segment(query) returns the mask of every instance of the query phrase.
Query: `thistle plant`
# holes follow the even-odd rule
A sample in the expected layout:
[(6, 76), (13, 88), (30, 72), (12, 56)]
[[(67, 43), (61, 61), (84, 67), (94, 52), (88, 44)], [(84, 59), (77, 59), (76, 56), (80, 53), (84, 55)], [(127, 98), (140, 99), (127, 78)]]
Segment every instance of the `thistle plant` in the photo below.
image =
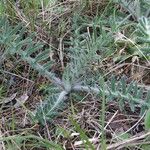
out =
[[(49, 96), (39, 106), (34, 112), (34, 118), (44, 125), (46, 121), (51, 121), (61, 111), (67, 106), (67, 100), (70, 93), (75, 92), (77, 93), (82, 92), (92, 92), (93, 94), (100, 95), (105, 94), (107, 98), (107, 102), (111, 100), (117, 100), (121, 107), (127, 102), (133, 112), (137, 106), (141, 108), (141, 113), (150, 107), (150, 92), (145, 95), (144, 89), (140, 88), (134, 83), (126, 84), (125, 79), (118, 81), (113, 77), (110, 81), (106, 81), (102, 88), (99, 82), (99, 77), (101, 76), (99, 71), (92, 72), (92, 63), (99, 63), (103, 60), (101, 58), (106, 50), (109, 50), (110, 46), (114, 42), (111, 33), (104, 30), (97, 31), (97, 25), (93, 24), (91, 28), (87, 28), (86, 22), (83, 26), (74, 27), (74, 36), (69, 41), (69, 48), (65, 50), (67, 51), (70, 58), (70, 60), (66, 66), (61, 78), (58, 78), (51, 69), (53, 62), (50, 60), (49, 55), (52, 49), (43, 49), (43, 44), (34, 42), (34, 35), (29, 35), (28, 37), (24, 37), (26, 30), (21, 24), (15, 27), (11, 27), (6, 19), (0, 19), (0, 47), (3, 47), (1, 58), (2, 62), (7, 56), (16, 54), (19, 55), (21, 60), (26, 61), (33, 69), (37, 70), (40, 75), (47, 77), (48, 81), (49, 79), (54, 86), (50, 86), (49, 92)], [(88, 29), (83, 33), (81, 32), (83, 28)], [(101, 25), (99, 25), (101, 29)], [(92, 30), (92, 32), (89, 31)]]
[[(116, 41), (118, 42), (116, 42), (119, 46), (123, 44), (126, 48), (125, 47), (126, 54), (122, 57), (120, 56), (116, 59), (121, 58), (125, 59), (136, 55), (137, 56), (140, 58), (145, 59), (148, 63), (149, 64), (150, 57), (149, 48), (149, 39), (150, 25), (150, 21), (149, 14), (150, 16), (150, 11), (149, 7), (150, 5), (149, 1), (131, 0), (115, 0), (113, 1), (120, 5), (123, 9), (123, 10), (127, 12), (126, 18), (123, 19), (125, 20), (128, 25), (125, 25), (125, 24), (121, 26), (118, 25), (119, 28), (116, 28), (120, 31), (118, 32), (121, 33), (121, 32), (120, 29), (121, 28), (130, 30), (130, 33), (128, 32), (120, 35), (119, 39), (117, 36)], [(123, 15), (125, 14), (120, 13)]]
[(150, 51), (149, 53), (150, 49), (150, 19), (145, 17), (141, 17), (139, 21), (138, 26), (137, 35), (138, 35), (136, 39), (136, 41), (139, 46), (140, 50), (147, 59), (150, 60)]
[(143, 16), (148, 17), (150, 12), (149, 5), (150, 7), (150, 3), (149, 0), (142, 0), (144, 1), (138, 0), (115, 0), (113, 1), (119, 4), (131, 15), (132, 15), (133, 18), (137, 21)]
[[(127, 54), (130, 54), (130, 56), (135, 56), (135, 55), (142, 59), (145, 59), (148, 63), (149, 65), (150, 55), (149, 51), (150, 49), (150, 22), (149, 18), (147, 18), (143, 16), (139, 19), (139, 20), (137, 24), (135, 26), (137, 27), (135, 31), (134, 29), (132, 36), (129, 38), (123, 35), (122, 37), (124, 37), (117, 40), (117, 41), (126, 45), (127, 49), (126, 47)], [(124, 56), (127, 57), (128, 57), (128, 55)]]

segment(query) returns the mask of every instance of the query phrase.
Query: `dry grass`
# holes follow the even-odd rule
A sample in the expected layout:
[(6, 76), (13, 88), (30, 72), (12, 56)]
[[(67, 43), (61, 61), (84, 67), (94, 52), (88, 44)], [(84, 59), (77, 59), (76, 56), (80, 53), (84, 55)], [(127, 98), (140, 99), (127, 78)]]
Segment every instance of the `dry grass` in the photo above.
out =
[[(84, 150), (84, 144), (80, 137), (80, 133), (76, 131), (69, 118), (71, 115), (85, 132), (89, 139), (94, 145), (96, 150), (100, 150), (102, 129), (101, 122), (101, 100), (88, 92), (87, 96), (83, 93), (79, 102), (73, 97), (70, 98), (72, 102), (72, 106), (74, 109), (74, 114), (72, 109), (68, 108), (57, 117), (52, 123), (48, 123), (44, 126), (39, 125), (31, 120), (29, 115), (30, 111), (34, 110), (44, 97), (42, 92), (39, 87), (48, 83), (49, 81), (45, 78), (37, 75), (37, 72), (33, 71), (28, 64), (21, 62), (21, 64), (15, 63), (17, 56), (14, 61), (8, 59), (3, 65), (4, 71), (0, 80), (0, 84), (6, 86), (6, 96), (8, 97), (17, 92), (17, 98), (27, 92), (29, 97), (23, 107), (21, 106), (15, 109), (12, 107), (6, 110), (1, 110), (0, 115), (0, 137), (8, 137), (14, 135), (24, 135), (33, 134), (51, 141), (55, 141), (63, 146), (64, 149), (69, 150)], [(30, 32), (33, 30), (39, 33), (36, 40), (40, 40), (44, 42), (46, 46), (50, 46), (54, 47), (56, 51), (51, 57), (55, 61), (54, 72), (60, 75), (62, 73), (66, 63), (70, 59), (66, 59), (67, 55), (64, 50), (65, 46), (63, 40), (68, 38), (71, 34), (71, 28), (72, 22), (70, 21), (73, 14), (81, 9), (80, 1), (68, 0), (63, 1), (58, 1), (45, 6), (41, 7), (41, 11), (36, 14), (37, 20), (34, 24), (34, 28), (32, 25), (32, 21), (22, 10), (22, 8), (12, 5), (14, 7), (16, 20), (19, 20), (27, 26)], [(143, 149), (139, 147), (146, 143), (145, 139), (150, 133), (145, 133), (143, 122), (144, 115), (139, 117), (139, 107), (135, 113), (132, 112), (127, 103), (123, 112), (119, 108), (118, 104), (116, 101), (107, 103), (105, 117), (105, 129), (106, 143), (108, 144), (107, 149), (111, 150), (115, 149), (119, 150), (132, 149)], [(94, 64), (94, 70), (101, 69), (106, 77), (109, 79), (112, 73), (116, 75), (119, 79), (121, 76), (126, 75), (128, 83), (132, 81), (137, 81), (139, 86), (149, 89), (150, 79), (150, 68), (146, 61), (140, 60), (138, 58), (134, 60), (127, 60), (122, 63), (114, 63), (113, 56), (111, 56), (104, 59), (101, 65)], [(105, 0), (99, 1), (89, 1), (88, 5), (84, 7), (81, 14), (88, 16), (91, 18), (96, 14), (97, 7), (101, 7), (102, 12), (107, 5), (109, 3)], [(42, 147), (33, 148), (36, 141), (26, 141), (21, 143), (11, 140), (12, 145), (16, 148), (25, 150), (32, 149), (38, 150), (47, 149)], [(10, 143), (4, 142), (0, 142), (0, 150), (5, 150)], [(63, 10), (58, 11), (58, 8)], [(127, 147), (132, 145), (132, 148)], [(33, 9), (29, 11), (32, 13)]]

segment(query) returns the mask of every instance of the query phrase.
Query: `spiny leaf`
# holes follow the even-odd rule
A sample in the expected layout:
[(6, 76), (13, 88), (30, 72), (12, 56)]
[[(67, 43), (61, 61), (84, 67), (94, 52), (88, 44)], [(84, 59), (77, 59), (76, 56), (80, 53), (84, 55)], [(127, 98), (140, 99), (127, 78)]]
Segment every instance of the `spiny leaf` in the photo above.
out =
[(37, 63), (38, 62), (48, 59), (46, 58), (49, 58), (50, 50), (45, 50), (39, 54), (38, 53), (38, 57), (37, 55), (35, 59)]
[(43, 63), (43, 68), (46, 70), (50, 69), (53, 63), (50, 61), (48, 62), (44, 64)]
[(36, 43), (35, 45), (31, 42), (32, 43), (28, 43), (27, 48), (27, 56), (29, 56), (43, 47), (43, 44), (39, 43)]
[(37, 108), (35, 119), (36, 119), (41, 123), (44, 125), (46, 121), (51, 121), (54, 117), (58, 115), (59, 111), (61, 111), (65, 106), (64, 100), (66, 99), (66, 94), (68, 94), (64, 91), (60, 92), (62, 93), (52, 96), (48, 97), (48, 100), (46, 101)]
[(116, 84), (115, 86), (116, 82), (115, 77), (113, 75), (110, 81), (111, 85), (111, 87), (110, 87), (113, 92), (117, 91), (116, 90)]
[(126, 87), (125, 77), (123, 77), (120, 82), (121, 82), (121, 86), (122, 94), (126, 94), (127, 93), (126, 90), (127, 92)]

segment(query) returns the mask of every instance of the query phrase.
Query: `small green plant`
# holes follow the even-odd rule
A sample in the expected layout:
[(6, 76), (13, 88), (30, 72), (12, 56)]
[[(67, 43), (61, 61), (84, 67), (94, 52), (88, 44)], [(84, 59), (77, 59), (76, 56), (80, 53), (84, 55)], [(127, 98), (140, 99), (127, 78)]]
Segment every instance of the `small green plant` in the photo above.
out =
[(48, 149), (55, 150), (63, 150), (63, 148), (58, 144), (54, 142), (50, 141), (46, 139), (44, 139), (40, 137), (33, 135), (27, 135), (23, 136), (19, 135), (12, 135), (14, 136), (5, 137), (1, 137), (0, 140), (1, 141), (8, 143), (6, 144), (6, 148), (9, 150), (19, 150), (23, 148), (23, 149), (25, 148), (26, 149), (24, 144), (26, 143), (26, 146), (29, 146), (31, 149), (36, 148), (38, 149), (40, 146), (40, 148), (44, 148), (46, 150), (50, 150)]
[[(49, 56), (52, 49), (43, 49), (43, 44), (39, 43), (35, 43), (33, 39), (35, 37), (33, 34), (26, 37), (24, 36), (26, 32), (24, 27), (20, 25), (13, 27), (10, 26), (8, 20), (4, 18), (0, 20), (0, 46), (3, 47), (2, 61), (10, 55), (16, 54), (20, 56), (20, 60), (24, 60), (34, 69), (38, 71), (40, 75), (47, 77), (54, 86), (50, 87), (49, 94), (46, 100), (38, 107), (34, 113), (34, 118), (44, 125), (46, 121), (50, 121), (63, 109), (67, 106), (67, 102), (64, 100), (68, 99), (68, 95), (73, 92), (91, 92), (96, 94), (104, 93), (107, 101), (109, 100), (113, 100), (117, 98), (121, 108), (123, 107), (124, 103), (128, 102), (132, 111), (135, 111), (135, 107), (138, 106), (141, 108), (141, 113), (146, 110), (150, 107), (150, 99), (143, 94), (144, 92), (142, 88), (138, 88), (136, 84), (132, 83), (127, 85), (124, 78), (118, 81), (113, 78), (109, 81), (105, 82), (103, 86), (97, 83), (101, 75), (99, 71), (93, 72), (92, 69), (92, 63), (100, 63), (105, 56), (106, 55), (100, 55), (97, 53), (103, 54), (104, 51), (109, 49), (113, 42), (112, 34), (103, 30), (101, 24), (97, 30), (97, 25), (93, 21), (93, 25), (89, 28), (88, 28), (86, 23), (79, 28), (79, 26), (73, 27), (74, 35), (70, 41), (68, 42), (70, 46), (67, 50), (70, 57), (70, 61), (66, 66), (62, 75), (62, 78), (58, 78), (57, 75), (52, 72), (51, 69), (53, 61), (51, 61)], [(86, 29), (84, 33), (80, 32), (84, 29)], [(76, 24), (78, 21), (76, 19)]]
[(138, 31), (137, 38), (136, 40), (139, 47), (139, 49), (138, 54), (141, 56), (145, 55), (143, 56), (146, 57), (149, 61), (150, 59), (150, 51), (149, 53), (150, 49), (150, 22), (149, 18), (143, 17), (141, 17), (138, 24)]
[(149, 14), (150, 10), (148, 9), (150, 5), (149, 1), (147, 0), (142, 0), (144, 1), (138, 0), (115, 0), (113, 1), (121, 5), (126, 11), (132, 15), (133, 19), (137, 20), (137, 21), (143, 16), (147, 17)]
[(150, 60), (150, 52), (149, 54), (150, 46), (150, 23), (149, 18), (147, 18), (143, 16), (144, 17), (139, 18), (139, 22), (136, 24), (134, 25), (138, 28), (137, 29), (133, 31), (133, 35), (129, 38), (122, 34), (121, 36), (120, 34), (120, 39), (117, 40), (118, 43), (125, 44), (125, 46), (126, 54), (124, 54), (124, 58), (132, 57), (134, 56), (138, 56), (139, 58), (147, 60), (148, 64)]
[[(122, 54), (120, 55), (116, 54), (116, 56), (114, 59), (114, 61), (119, 61), (119, 60), (123, 61), (129, 58), (134, 56), (138, 56), (140, 59), (144, 59), (149, 63), (150, 58), (149, 55), (149, 23), (149, 16), (150, 10), (148, 9), (149, 3), (148, 1), (144, 1), (134, 0), (133, 1), (129, 0), (118, 0), (114, 2), (116, 2), (122, 7), (124, 11), (127, 11), (127, 15), (123, 14), (125, 13), (121, 11), (115, 11), (118, 13), (115, 17), (116, 22), (113, 24), (117, 24), (115, 28), (116, 32), (116, 40), (115, 40), (118, 47), (118, 49), (123, 49), (120, 51), (124, 50)], [(121, 18), (123, 19), (119, 21), (122, 23), (116, 23), (119, 18)]]

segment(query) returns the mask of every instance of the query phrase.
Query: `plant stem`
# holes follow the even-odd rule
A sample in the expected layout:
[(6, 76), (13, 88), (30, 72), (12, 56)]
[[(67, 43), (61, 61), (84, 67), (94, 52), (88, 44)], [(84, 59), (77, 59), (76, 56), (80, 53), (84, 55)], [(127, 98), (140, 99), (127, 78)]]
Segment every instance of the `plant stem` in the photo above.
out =
[[(141, 101), (140, 99), (131, 97), (132, 96), (128, 94), (124, 95), (122, 93), (118, 92), (113, 92), (112, 95), (113, 93), (114, 97), (121, 97), (128, 100), (129, 99), (142, 106), (145, 106), (149, 108), (150, 106), (150, 104), (145, 101)], [(78, 92), (81, 91), (90, 93), (91, 92), (96, 93), (94, 94), (98, 95), (100, 91), (99, 88), (95, 87), (91, 87), (79, 85), (76, 85), (71, 89)], [(105, 95), (109, 95), (110, 94), (109, 90), (105, 89)]]
[(102, 139), (101, 144), (101, 148), (104, 150), (106, 150), (106, 144), (105, 129), (105, 103), (106, 105), (105, 100), (106, 102), (105, 95), (105, 87), (104, 83), (105, 85), (104, 80), (105, 79), (101, 78), (100, 82), (102, 89), (102, 91), (101, 89), (99, 93), (102, 98), (102, 110), (101, 117), (102, 131), (102, 138), (101, 136)]
[(35, 66), (34, 67), (37, 71), (45, 76), (53, 83), (58, 86), (62, 87), (64, 90), (64, 85), (62, 81), (58, 78), (55, 76), (56, 75), (44, 69), (43, 66), (39, 65), (41, 64), (35, 63), (34, 64), (34, 59), (30, 57), (23, 57), (25, 61), (27, 61), (31, 66)]

